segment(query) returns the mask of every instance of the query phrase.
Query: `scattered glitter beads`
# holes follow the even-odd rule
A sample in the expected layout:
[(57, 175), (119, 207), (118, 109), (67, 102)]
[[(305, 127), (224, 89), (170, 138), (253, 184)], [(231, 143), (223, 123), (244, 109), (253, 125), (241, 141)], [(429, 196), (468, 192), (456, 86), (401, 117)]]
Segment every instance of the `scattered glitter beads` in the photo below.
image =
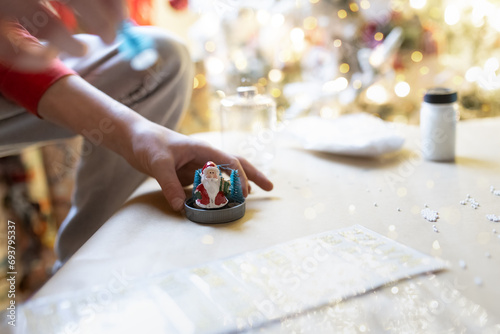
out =
[(466, 205), (467, 203), (471, 203), (470, 204), (473, 209), (477, 209), (480, 205), (479, 204), (475, 199), (470, 196), (470, 194), (467, 194), (465, 200), (461, 200), (460, 203), (462, 205)]
[(486, 218), (492, 222), (500, 222), (500, 216), (496, 216), (495, 214), (488, 214), (487, 213)]
[(467, 265), (465, 261), (463, 260), (459, 260), (459, 265), (462, 269), (466, 269), (467, 267)]
[(373, 205), (375, 206), (373, 207), (375, 207), (379, 206), (378, 205), (375, 201)]
[(439, 233), (439, 231), (436, 225), (433, 225), (433, 228), (434, 232)]
[(423, 218), (430, 222), (435, 222), (437, 221), (439, 217), (439, 213), (436, 211), (432, 210), (427, 207), (420, 211)]
[(492, 186), (490, 186), (490, 191), (493, 195), (498, 196), (500, 196), (500, 190), (494, 190), (496, 189)]

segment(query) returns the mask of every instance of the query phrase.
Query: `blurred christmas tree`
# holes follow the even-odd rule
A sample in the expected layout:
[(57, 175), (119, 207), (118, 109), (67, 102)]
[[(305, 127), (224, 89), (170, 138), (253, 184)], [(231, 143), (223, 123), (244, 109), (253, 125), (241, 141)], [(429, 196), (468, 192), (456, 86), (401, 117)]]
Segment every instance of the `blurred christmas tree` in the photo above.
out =
[(194, 194), (196, 189), (201, 182), (201, 179), (202, 169), (199, 169), (195, 171), (195, 174), (193, 184), (192, 196), (194, 197)]
[(191, 9), (200, 12), (200, 17), (190, 32), (195, 44), (194, 57), (204, 63), (205, 72), (199, 73), (198, 81), (203, 80), (215, 91), (231, 93), (241, 84), (254, 84), (277, 99), (279, 108), (285, 117), (292, 118), (304, 113), (318, 114), (324, 117), (334, 117), (344, 113), (362, 110), (379, 115), (384, 119), (406, 123), (418, 123), (418, 112), (424, 91), (432, 86), (447, 86), (458, 90), (463, 109), (461, 118), (468, 118), (498, 115), (500, 80), (496, 75), (499, 65), (500, 22), (496, 18), (500, 12), (500, 6), (492, 0), (477, 0), (473, 2), (462, 0), (262, 0), (248, 1), (221, 0), (191, 0)]
[(233, 170), (230, 176), (229, 198), (231, 200), (240, 203), (244, 203), (245, 199), (243, 195), (241, 184), (238, 172), (237, 170)]

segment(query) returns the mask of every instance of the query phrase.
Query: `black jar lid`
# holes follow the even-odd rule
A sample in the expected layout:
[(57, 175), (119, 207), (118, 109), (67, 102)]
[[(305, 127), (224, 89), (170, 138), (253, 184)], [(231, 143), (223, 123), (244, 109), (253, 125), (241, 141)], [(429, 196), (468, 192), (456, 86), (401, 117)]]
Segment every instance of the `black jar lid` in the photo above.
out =
[(430, 103), (441, 104), (452, 103), (457, 101), (457, 92), (451, 89), (447, 88), (444, 88), (438, 87), (436, 88), (432, 88), (428, 90), (424, 96), (424, 102)]

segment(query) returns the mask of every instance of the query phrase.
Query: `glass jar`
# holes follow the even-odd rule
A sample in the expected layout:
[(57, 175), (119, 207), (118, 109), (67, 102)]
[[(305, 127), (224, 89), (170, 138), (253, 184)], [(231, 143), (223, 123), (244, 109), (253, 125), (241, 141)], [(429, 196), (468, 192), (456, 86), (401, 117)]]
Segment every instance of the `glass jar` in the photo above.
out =
[(265, 174), (269, 173), (275, 154), (275, 143), (277, 115), (276, 114), (276, 104), (273, 98), (267, 95), (258, 94), (256, 86), (246, 86), (237, 88), (237, 94), (224, 98), (221, 102), (221, 115), (222, 147), (224, 151), (242, 157), (246, 159), (256, 166), (259, 170)]

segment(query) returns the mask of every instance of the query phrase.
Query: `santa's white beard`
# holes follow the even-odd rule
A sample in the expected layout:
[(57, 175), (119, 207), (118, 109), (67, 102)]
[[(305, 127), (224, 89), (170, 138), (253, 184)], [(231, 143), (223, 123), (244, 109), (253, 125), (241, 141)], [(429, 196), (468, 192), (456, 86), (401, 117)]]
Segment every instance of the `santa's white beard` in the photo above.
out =
[(214, 201), (219, 191), (220, 186), (220, 182), (219, 179), (202, 177), (202, 181), (201, 181), (210, 198), (212, 203)]

